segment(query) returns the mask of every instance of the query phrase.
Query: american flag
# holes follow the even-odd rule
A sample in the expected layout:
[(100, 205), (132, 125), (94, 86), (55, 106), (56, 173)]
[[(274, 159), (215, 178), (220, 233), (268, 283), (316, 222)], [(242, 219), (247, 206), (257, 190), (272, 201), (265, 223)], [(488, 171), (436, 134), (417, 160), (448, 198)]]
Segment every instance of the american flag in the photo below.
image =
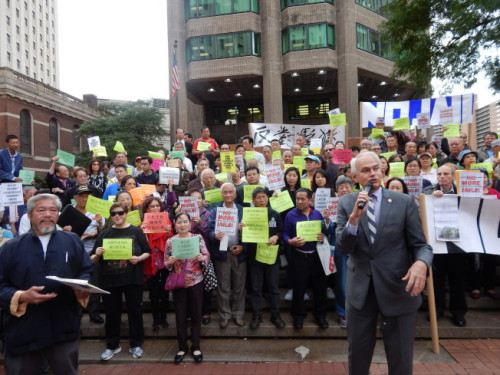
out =
[(180, 89), (180, 84), (178, 70), (176, 55), (175, 51), (173, 57), (172, 77), (172, 97), (175, 97), (176, 93), (177, 90)]

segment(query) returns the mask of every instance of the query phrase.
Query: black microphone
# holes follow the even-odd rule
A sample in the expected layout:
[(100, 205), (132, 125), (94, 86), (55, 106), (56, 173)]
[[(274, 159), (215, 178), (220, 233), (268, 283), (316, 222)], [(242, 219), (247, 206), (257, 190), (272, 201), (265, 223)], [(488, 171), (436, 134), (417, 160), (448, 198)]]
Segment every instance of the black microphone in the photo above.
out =
[[(373, 188), (373, 184), (370, 182), (368, 182), (365, 187), (364, 187), (362, 191), (366, 191), (369, 194)], [(365, 201), (358, 203), (358, 209), (360, 209), (360, 210), (364, 208), (366, 202)]]

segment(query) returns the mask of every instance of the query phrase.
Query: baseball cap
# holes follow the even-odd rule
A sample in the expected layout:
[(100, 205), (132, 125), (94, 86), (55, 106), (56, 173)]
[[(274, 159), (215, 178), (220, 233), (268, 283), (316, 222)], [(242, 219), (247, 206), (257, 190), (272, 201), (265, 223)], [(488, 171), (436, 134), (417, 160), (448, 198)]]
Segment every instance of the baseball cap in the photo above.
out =
[(306, 160), (312, 160), (316, 162), (317, 163), (321, 164), (321, 163), (320, 159), (316, 156), (312, 155), (309, 155), (304, 158)]

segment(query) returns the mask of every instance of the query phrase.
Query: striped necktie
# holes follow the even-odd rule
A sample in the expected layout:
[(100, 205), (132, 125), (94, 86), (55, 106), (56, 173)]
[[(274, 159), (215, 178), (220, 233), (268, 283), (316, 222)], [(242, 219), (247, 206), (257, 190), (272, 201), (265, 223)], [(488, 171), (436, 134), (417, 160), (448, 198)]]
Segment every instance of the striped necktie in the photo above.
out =
[(377, 230), (376, 227), (375, 210), (375, 206), (374, 201), (376, 198), (376, 196), (372, 195), (370, 200), (368, 203), (367, 215), (368, 219), (369, 236), (372, 244), (374, 243)]

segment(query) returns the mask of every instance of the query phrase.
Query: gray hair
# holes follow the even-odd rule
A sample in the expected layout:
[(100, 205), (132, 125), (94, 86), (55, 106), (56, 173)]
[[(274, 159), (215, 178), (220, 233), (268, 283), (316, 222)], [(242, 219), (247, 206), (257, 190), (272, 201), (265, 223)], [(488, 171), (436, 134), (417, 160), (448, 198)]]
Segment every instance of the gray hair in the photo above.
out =
[(350, 164), (351, 168), (351, 172), (353, 175), (357, 175), (356, 164), (358, 160), (358, 159), (363, 158), (370, 156), (377, 161), (380, 169), (382, 167), (381, 162), (379, 157), (375, 152), (369, 151), (367, 151), (363, 153), (358, 155), (357, 157), (352, 159)]
[[(354, 188), (354, 184), (352, 180), (349, 177), (342, 175), (336, 180), (335, 186), (338, 191), (339, 186), (343, 184), (347, 183), (352, 187), (350, 188)], [(351, 166), (351, 170), (352, 172), (352, 168)]]
[(201, 172), (200, 177), (202, 180), (204, 176), (208, 174), (211, 174), (215, 176), (215, 174), (213, 170), (209, 168), (205, 169)]
[(32, 212), (35, 206), (36, 202), (49, 199), (54, 201), (56, 204), (58, 210), (60, 211), (62, 207), (61, 201), (60, 200), (56, 195), (52, 194), (40, 194), (34, 196), (28, 200), (27, 205), (27, 212), (30, 213)]
[(26, 185), (28, 186), (23, 186), (23, 194), (24, 194), (31, 190), (36, 190), (36, 187), (32, 185)]
[[(184, 144), (182, 142), (178, 141), (174, 143), (174, 149), (175, 147), (175, 146), (179, 144), (180, 145), (184, 148)], [(179, 130), (178, 128), (177, 130)]]
[(233, 184), (229, 182), (224, 182), (226, 183), (222, 184), (220, 190), (221, 188), (221, 192), (225, 186), (231, 186), (232, 190), (235, 192), (236, 192), (236, 188)]

